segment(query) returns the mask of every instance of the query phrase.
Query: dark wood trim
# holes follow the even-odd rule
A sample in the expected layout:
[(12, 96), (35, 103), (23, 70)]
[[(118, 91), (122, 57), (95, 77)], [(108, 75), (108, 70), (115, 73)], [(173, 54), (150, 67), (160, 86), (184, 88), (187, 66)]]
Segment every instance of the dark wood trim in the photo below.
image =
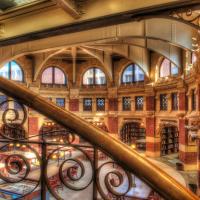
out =
[(200, 6), (200, 4), (199, 0), (184, 0), (181, 2), (177, 2), (169, 3), (157, 6), (153, 6), (145, 8), (133, 10), (121, 13), (105, 16), (97, 18), (90, 20), (86, 20), (81, 22), (65, 25), (59, 26), (57, 27), (31, 33), (26, 34), (11, 38), (3, 40), (0, 41), (0, 47), (3, 46), (11, 45), (23, 42), (31, 41), (45, 38), (60, 35), (87, 30), (95, 28), (103, 27), (133, 21), (139, 20), (150, 17), (159, 15), (163, 15), (163, 14), (175, 9), (186, 8), (194, 8), (195, 10), (195, 7)]

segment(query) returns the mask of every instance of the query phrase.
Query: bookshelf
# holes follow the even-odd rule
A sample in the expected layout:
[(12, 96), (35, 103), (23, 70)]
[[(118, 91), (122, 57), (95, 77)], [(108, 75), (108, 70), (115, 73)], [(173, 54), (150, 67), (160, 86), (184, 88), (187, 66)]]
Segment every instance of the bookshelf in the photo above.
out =
[(173, 126), (167, 126), (163, 128), (161, 134), (161, 154), (162, 156), (167, 155), (174, 153), (177, 153), (179, 148), (179, 140), (178, 131), (177, 127)]
[[(120, 137), (123, 142), (129, 145), (134, 144), (139, 140), (147, 138), (146, 137), (146, 132), (144, 128), (141, 128), (139, 123), (134, 122), (130, 122), (125, 124), (124, 125), (120, 132)], [(145, 143), (141, 143), (140, 145), (139, 143), (139, 148), (144, 149), (145, 149), (146, 144)]]

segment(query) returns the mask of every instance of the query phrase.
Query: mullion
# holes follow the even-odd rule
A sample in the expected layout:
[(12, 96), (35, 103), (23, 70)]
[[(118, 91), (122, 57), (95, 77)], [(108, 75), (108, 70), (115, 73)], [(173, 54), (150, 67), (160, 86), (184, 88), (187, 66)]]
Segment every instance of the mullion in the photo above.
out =
[(136, 65), (132, 64), (132, 83), (136, 82), (135, 81), (135, 66)]
[(93, 84), (96, 85), (96, 68), (93, 68)]
[(170, 62), (170, 70), (169, 68), (170, 72), (171, 73), (169, 73), (171, 77), (172, 73), (172, 62)]
[(9, 62), (8, 64), (9, 70), (8, 68), (9, 74), (8, 75), (8, 79), (11, 80), (11, 76), (12, 70), (11, 69), (12, 65), (11, 67), (11, 62)]

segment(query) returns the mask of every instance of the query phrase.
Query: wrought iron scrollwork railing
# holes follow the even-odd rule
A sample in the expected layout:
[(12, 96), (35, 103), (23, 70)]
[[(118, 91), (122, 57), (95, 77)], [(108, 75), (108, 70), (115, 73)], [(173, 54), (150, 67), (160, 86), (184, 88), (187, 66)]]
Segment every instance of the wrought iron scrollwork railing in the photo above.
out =
[[(118, 140), (110, 136), (105, 132), (95, 127), (82, 119), (71, 113), (58, 107), (26, 88), (10, 81), (0, 77), (0, 90), (10, 97), (16, 98), (19, 103), (13, 103), (12, 99), (8, 102), (1, 102), (2, 111), (0, 110), (1, 121), (0, 156), (0, 194), (3, 199), (59, 199), (66, 199), (70, 198), (72, 200), (83, 199), (127, 200), (141, 197), (144, 199), (150, 196), (159, 199), (157, 192), (167, 200), (181, 200), (185, 199), (195, 200), (199, 199), (191, 192), (129, 147)], [(33, 116), (32, 109), (36, 110), (35, 114), (40, 116), (44, 114), (43, 121), (47, 120), (46, 116), (55, 122), (45, 123), (45, 126), (58, 124), (52, 128), (43, 127), (40, 132), (36, 131), (28, 134), (27, 127), (27, 116)], [(139, 188), (142, 188), (142, 193), (139, 192)]]
[[(28, 108), (14, 100), (3, 101), (0, 105), (1, 120), (0, 143), (0, 197), (7, 199), (32, 199), (36, 198), (44, 199), (48, 199), (48, 196), (52, 196), (56, 199), (68, 199), (69, 195), (71, 199), (97, 199), (102, 199), (106, 200), (115, 199), (147, 198), (151, 195), (152, 189), (128, 171), (123, 169), (119, 164), (114, 161), (107, 155), (94, 146), (82, 139), (71, 130), (63, 127), (51, 121), (44, 123), (39, 132), (34, 135), (30, 135), (25, 129), (28, 114), (27, 112)], [(143, 186), (141, 193), (136, 192)]]

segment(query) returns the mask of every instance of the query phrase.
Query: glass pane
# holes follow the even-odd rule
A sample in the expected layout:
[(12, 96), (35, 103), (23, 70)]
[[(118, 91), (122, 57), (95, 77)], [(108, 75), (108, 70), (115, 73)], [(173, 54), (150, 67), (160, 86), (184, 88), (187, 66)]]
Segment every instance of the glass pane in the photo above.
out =
[(103, 71), (99, 69), (95, 69), (95, 83), (99, 85), (101, 85), (106, 84), (106, 80), (105, 75)]
[(23, 81), (23, 73), (20, 67), (16, 62), (12, 61), (11, 62), (11, 80), (19, 81)]
[(122, 101), (123, 99), (123, 110), (126, 111), (130, 111), (131, 109), (131, 98), (129, 97), (123, 97)]
[(105, 98), (97, 98), (96, 101), (97, 111), (105, 111)]
[(141, 68), (137, 65), (135, 65), (135, 80), (133, 80), (137, 82), (138, 81), (144, 81), (144, 73)]
[(165, 94), (160, 94), (160, 110), (166, 111), (168, 108), (168, 102), (167, 95)]
[(92, 68), (88, 70), (87, 70), (84, 75), (83, 78), (83, 84), (86, 85), (93, 85), (94, 83), (94, 69)]
[(55, 80), (55, 84), (64, 84), (62, 85), (66, 84), (66, 80), (65, 75), (62, 70), (61, 70), (58, 68), (54, 68), (55, 70), (55, 78), (54, 76)]
[(50, 67), (46, 69), (45, 69), (42, 74), (42, 83), (47, 84), (53, 84), (53, 69), (54, 68)]
[(90, 98), (84, 98), (83, 101), (83, 110), (86, 111), (92, 111), (92, 99)]
[(171, 74), (173, 75), (177, 75), (178, 73), (178, 68), (175, 64), (171, 63)]
[(172, 93), (172, 110), (178, 110), (178, 98), (177, 93)]
[(160, 70), (160, 77), (166, 77), (170, 75), (170, 61), (168, 59), (164, 59), (161, 65)]
[(122, 82), (125, 83), (132, 83), (133, 81), (133, 67), (134, 66), (130, 65), (124, 70), (122, 77)]
[(9, 79), (9, 63), (6, 63), (0, 70), (0, 76), (5, 78)]
[(139, 111), (143, 110), (143, 106), (144, 100), (143, 96), (138, 96), (136, 97), (135, 98), (135, 108), (138, 112)]
[(65, 106), (65, 99), (63, 98), (56, 98), (56, 105), (57, 105), (64, 108)]

